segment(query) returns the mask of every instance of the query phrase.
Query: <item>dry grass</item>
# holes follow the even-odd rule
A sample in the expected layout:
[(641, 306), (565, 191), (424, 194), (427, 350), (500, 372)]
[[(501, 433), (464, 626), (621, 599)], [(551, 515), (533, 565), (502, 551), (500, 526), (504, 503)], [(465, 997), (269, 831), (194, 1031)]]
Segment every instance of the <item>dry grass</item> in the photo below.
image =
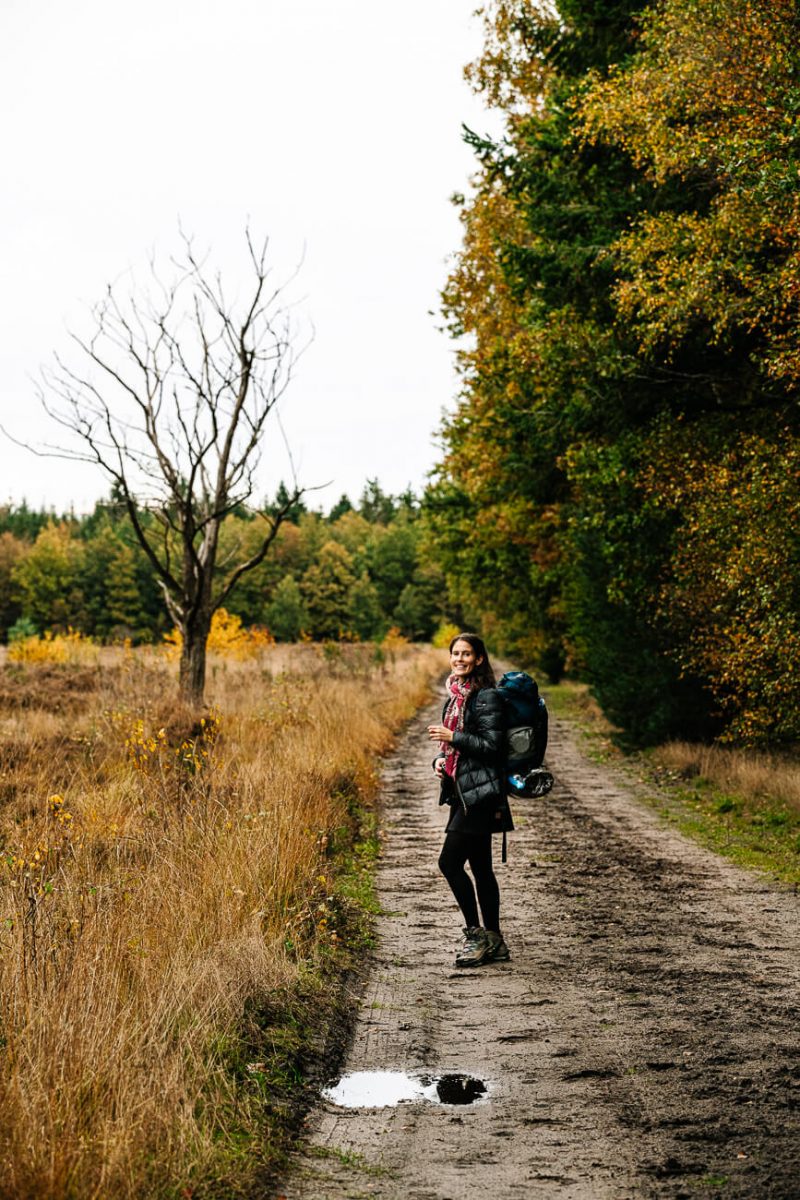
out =
[[(800, 812), (800, 762), (796, 755), (739, 749), (726, 746), (678, 741), (669, 741), (649, 751), (649, 757), (657, 766), (684, 783), (702, 779), (718, 791), (734, 793), (746, 800), (771, 802), (785, 805)], [(586, 685), (565, 681), (557, 686), (544, 688), (548, 704), (556, 713), (563, 712), (573, 717), (594, 739), (603, 752), (610, 753), (614, 746), (615, 727), (608, 721)]]
[(800, 761), (787, 756), (715, 746), (675, 741), (664, 744), (652, 753), (655, 762), (673, 772), (683, 780), (705, 779), (716, 788), (755, 800), (767, 800), (784, 804), (800, 812)]
[[(262, 1062), (231, 1071), (246, 1007), (289, 992), (333, 953), (339, 936), (330, 896), (337, 863), (331, 847), (353, 823), (353, 804), (373, 798), (378, 757), (389, 748), (393, 733), (423, 699), (441, 653), (400, 646), (379, 669), (364, 648), (276, 647), (248, 663), (212, 662), (208, 692), (214, 711), (202, 725), (172, 703), (174, 685), (158, 654), (106, 650), (75, 692), (69, 668), (4, 666), (0, 671), (0, 899), (1, 1195), (19, 1198), (235, 1195), (247, 1177), (249, 1138), (262, 1122), (269, 1086)], [(56, 703), (58, 689), (81, 703)]]

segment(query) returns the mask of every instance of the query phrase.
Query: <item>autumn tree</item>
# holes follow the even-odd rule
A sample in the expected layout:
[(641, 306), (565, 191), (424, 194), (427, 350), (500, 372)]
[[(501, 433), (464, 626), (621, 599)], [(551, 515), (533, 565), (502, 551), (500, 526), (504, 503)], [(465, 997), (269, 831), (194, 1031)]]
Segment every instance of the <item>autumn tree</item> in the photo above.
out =
[[(473, 86), (504, 115), (504, 136), (495, 140), (467, 130), (478, 164), (473, 194), (458, 198), (464, 239), (442, 299), (449, 331), (457, 340), (462, 383), (457, 406), (442, 426), (444, 454), (426, 498), (426, 521), (454, 603), (509, 652), (535, 662), (554, 678), (565, 667), (587, 679), (609, 715), (636, 742), (722, 731), (743, 740), (791, 738), (800, 721), (800, 703), (791, 682), (796, 646), (792, 612), (800, 581), (794, 541), (776, 529), (781, 504), (792, 510), (798, 426), (800, 260), (797, 255), (800, 178), (798, 16), (790, 2), (665, 0), (649, 7), (632, 0), (493, 1), (485, 5), (486, 49), (469, 71)], [(744, 560), (755, 562), (781, 585), (759, 584)], [(737, 535), (748, 547), (744, 556), (733, 549)]]
[(720, 0), (708, 5), (690, 0), (669, 0), (646, 13), (636, 55), (604, 78), (593, 77), (580, 106), (583, 137), (592, 144), (620, 147), (658, 192), (681, 189), (686, 201), (680, 209), (643, 210), (613, 248), (619, 276), (613, 294), (621, 317), (632, 323), (642, 349), (672, 363), (694, 338), (729, 354), (739, 341), (761, 380), (796, 386), (800, 381), (800, 178), (800, 133), (797, 126), (800, 17), (793, 0)]
[(30, 550), (18, 559), (13, 570), (12, 578), (20, 598), (23, 614), (31, 619), (39, 630), (50, 628), (64, 630), (69, 627), (82, 628), (86, 619), (86, 600), (83, 589), (83, 578), (86, 560), (86, 546), (74, 534), (66, 522), (48, 524), (40, 532)]
[(270, 415), (289, 384), (298, 348), (282, 285), (274, 283), (267, 262), (267, 241), (258, 247), (246, 232), (250, 285), (245, 296), (233, 300), (187, 236), (166, 281), (153, 261), (149, 290), (124, 297), (114, 284), (93, 311), (93, 328), (88, 336), (73, 335), (74, 356), (70, 360), (57, 356), (53, 367), (45, 372), (41, 397), (47, 412), (75, 441), (58, 453), (98, 465), (111, 481), (129, 519), (132, 530), (162, 588), (169, 612), (181, 632), (180, 693), (192, 705), (203, 699), (207, 641), (213, 614), (225, 602), (239, 580), (265, 560), (285, 516), (299, 504), (300, 488), (285, 489), (280, 502), (253, 512), (259, 533), (243, 555), (219, 561), (220, 532), (227, 516), (251, 502)]
[(679, 514), (655, 599), (660, 620), (675, 632), (675, 653), (683, 671), (704, 675), (724, 725), (723, 738), (748, 743), (796, 743), (800, 735), (800, 441), (787, 426), (778, 440), (773, 424), (758, 416), (733, 427), (721, 418), (704, 424), (702, 445), (698, 443), (696, 428), (683, 424), (655, 429), (639, 484), (648, 502), (664, 513)]
[[(425, 503), (440, 562), (446, 567), (453, 599), (485, 627), (491, 626), (504, 650), (537, 662), (554, 679), (576, 661), (566, 610), (571, 555), (564, 550), (574, 492), (566, 468), (566, 453), (573, 442), (606, 437), (645, 410), (649, 402), (626, 331), (615, 327), (611, 291), (615, 275), (607, 251), (645, 199), (626, 155), (612, 148), (585, 146), (578, 141), (576, 107), (590, 68), (602, 72), (633, 49), (632, 16), (642, 5), (623, 2), (605, 5), (574, 0), (555, 8), (532, 0), (501, 0), (485, 6), (486, 48), (469, 72), (474, 88), (504, 113), (506, 135), (495, 142), (467, 131), (479, 164), (475, 193), (458, 198), (464, 241), (442, 298), (450, 335), (458, 339), (461, 386), (458, 405), (443, 427), (444, 455)], [(650, 635), (638, 614), (629, 613), (621, 658), (629, 654), (632, 635), (644, 643)]]
[[(688, 0), (667, 0), (644, 15), (637, 51), (603, 78), (593, 75), (579, 105), (583, 143), (624, 151), (654, 196), (608, 249), (616, 276), (611, 295), (618, 319), (634, 338), (640, 373), (669, 388), (628, 458), (626, 486), (661, 560), (643, 590), (653, 625), (660, 629), (682, 674), (704, 677), (711, 713), (725, 722), (724, 736), (746, 742), (796, 741), (800, 727), (800, 645), (796, 618), (800, 576), (796, 537), (800, 370), (800, 175), (798, 14), (795, 4), (723, 0), (702, 6)], [(653, 528), (671, 533), (653, 539)]]

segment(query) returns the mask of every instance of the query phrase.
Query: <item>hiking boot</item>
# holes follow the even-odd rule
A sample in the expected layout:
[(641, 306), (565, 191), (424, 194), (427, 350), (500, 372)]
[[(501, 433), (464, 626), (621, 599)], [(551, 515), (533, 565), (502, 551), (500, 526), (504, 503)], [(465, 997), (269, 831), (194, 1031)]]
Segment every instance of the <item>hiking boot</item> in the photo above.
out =
[(500, 932), (486, 931), (487, 950), (486, 955), (483, 961), (486, 963), (493, 962), (506, 962), (510, 960), (510, 952)]
[(455, 963), (456, 967), (472, 967), (481, 965), (486, 959), (488, 948), (486, 931), (479, 927), (468, 927), (463, 930), (464, 936), (464, 942), (462, 948), (456, 955)]

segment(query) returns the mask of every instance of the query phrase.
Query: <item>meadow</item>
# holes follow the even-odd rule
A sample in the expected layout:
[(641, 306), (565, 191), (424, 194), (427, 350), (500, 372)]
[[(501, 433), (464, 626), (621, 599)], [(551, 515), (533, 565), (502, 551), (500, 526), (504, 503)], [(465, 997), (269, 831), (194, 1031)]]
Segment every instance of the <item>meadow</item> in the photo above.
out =
[(379, 762), (397, 731), (427, 696), (442, 653), (391, 637), (381, 645), (256, 645), (239, 655), (222, 650), (210, 657), (208, 708), (198, 716), (176, 703), (175, 663), (157, 649), (100, 648), (80, 638), (0, 658), (0, 1126), (0, 1195), (17, 1198), (246, 1196), (279, 1165), (303, 1095), (303, 1066), (340, 991), (341, 977), (368, 942)]

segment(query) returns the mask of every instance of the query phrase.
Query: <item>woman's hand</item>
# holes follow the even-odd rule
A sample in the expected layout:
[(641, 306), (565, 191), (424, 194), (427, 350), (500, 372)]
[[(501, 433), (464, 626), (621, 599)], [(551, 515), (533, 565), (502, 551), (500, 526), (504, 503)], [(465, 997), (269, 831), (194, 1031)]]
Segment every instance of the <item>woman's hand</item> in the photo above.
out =
[(453, 732), (448, 728), (442, 725), (432, 725), (428, 727), (429, 739), (433, 741), (452, 743), (453, 739)]
[(443, 757), (439, 757), (434, 761), (433, 770), (437, 777), (442, 778), (444, 770), (445, 758)]

